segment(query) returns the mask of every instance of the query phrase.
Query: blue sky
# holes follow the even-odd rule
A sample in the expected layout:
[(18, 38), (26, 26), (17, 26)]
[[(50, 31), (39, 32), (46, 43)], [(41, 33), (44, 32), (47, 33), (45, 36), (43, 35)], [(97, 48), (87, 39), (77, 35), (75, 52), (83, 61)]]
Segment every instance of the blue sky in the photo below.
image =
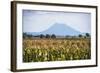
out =
[(64, 24), (71, 27), (72, 28), (82, 33), (87, 33), (85, 32), (91, 33), (91, 15), (90, 13), (86, 13), (72, 12), (61, 12), (47, 11), (42, 11), (28, 10), (23, 10), (23, 15), (22, 13), (23, 17), (22, 15), (23, 19), (22, 21), (23, 23), (23, 32), (40, 32), (44, 31), (48, 29), (56, 23), (59, 23)]

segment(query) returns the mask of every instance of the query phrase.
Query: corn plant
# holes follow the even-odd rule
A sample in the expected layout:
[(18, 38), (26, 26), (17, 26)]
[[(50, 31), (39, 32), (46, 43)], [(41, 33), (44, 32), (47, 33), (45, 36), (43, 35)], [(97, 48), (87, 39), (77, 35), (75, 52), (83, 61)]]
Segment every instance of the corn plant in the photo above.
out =
[(23, 62), (38, 62), (53, 61), (57, 61), (72, 60), (79, 60), (90, 59), (91, 57), (91, 46), (90, 39), (85, 38), (83, 39), (24, 39), (23, 42)]

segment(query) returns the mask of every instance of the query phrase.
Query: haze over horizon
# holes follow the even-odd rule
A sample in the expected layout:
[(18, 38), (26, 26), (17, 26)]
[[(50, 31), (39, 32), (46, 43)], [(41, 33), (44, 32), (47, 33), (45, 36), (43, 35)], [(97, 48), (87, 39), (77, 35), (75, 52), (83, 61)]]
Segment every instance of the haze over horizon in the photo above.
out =
[[(78, 33), (91, 33), (91, 14), (89, 13), (81, 13), (77, 12), (79, 13), (73, 12), (57, 12), (45, 11), (41, 11), (27, 10), (23, 10), (23, 21), (22, 19), (23, 23), (23, 32), (34, 32), (38, 33), (42, 32), (45, 33), (49, 32), (50, 33), (54, 32), (54, 34), (56, 34), (63, 33), (63, 34), (67, 32), (69, 34), (75, 33), (76, 35), (76, 31)], [(60, 30), (58, 33), (57, 30)]]
[[(55, 34), (57, 36), (64, 36), (68, 35), (73, 36), (78, 36), (80, 34), (84, 34), (72, 28), (71, 27), (64, 24), (58, 23), (56, 23), (54, 24), (49, 28), (46, 30), (39, 32), (23, 32), (25, 33), (33, 35), (38, 35), (43, 34), (44, 35), (49, 34), (50, 35)], [(87, 32), (86, 31), (86, 33), (87, 33)]]

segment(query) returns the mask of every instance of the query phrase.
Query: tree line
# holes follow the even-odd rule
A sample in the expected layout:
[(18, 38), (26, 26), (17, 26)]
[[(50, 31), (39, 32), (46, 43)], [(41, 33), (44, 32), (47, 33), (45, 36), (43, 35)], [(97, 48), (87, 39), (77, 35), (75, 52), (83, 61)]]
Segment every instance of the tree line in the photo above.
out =
[[(44, 35), (45, 34), (35, 35), (24, 33), (23, 33), (23, 38), (36, 38), (34, 37), (39, 38), (55, 38), (59, 37), (54, 34), (50, 34), (52, 35), (48, 34)], [(85, 35), (80, 34), (77, 36), (73, 36), (67, 35), (63, 37), (65, 38), (73, 38), (77, 37), (78, 38), (90, 38), (90, 34), (88, 33), (83, 34)]]
[(48, 34), (44, 35), (42, 34), (38, 35), (34, 35), (25, 33), (23, 33), (23, 38), (30, 38), (34, 37), (43, 38), (56, 38), (56, 35), (54, 34), (50, 35)]

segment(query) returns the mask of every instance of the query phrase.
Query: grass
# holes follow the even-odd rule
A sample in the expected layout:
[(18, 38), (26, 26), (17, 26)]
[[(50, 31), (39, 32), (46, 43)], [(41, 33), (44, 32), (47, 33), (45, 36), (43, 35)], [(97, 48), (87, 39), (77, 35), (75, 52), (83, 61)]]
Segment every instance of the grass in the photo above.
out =
[(74, 39), (76, 38), (72, 39), (71, 38), (69, 39), (23, 39), (23, 62), (38, 62), (53, 61), (58, 61), (73, 60), (79, 60), (90, 59), (91, 57), (91, 47), (90, 38), (83, 38), (79, 39), (81, 38)]

